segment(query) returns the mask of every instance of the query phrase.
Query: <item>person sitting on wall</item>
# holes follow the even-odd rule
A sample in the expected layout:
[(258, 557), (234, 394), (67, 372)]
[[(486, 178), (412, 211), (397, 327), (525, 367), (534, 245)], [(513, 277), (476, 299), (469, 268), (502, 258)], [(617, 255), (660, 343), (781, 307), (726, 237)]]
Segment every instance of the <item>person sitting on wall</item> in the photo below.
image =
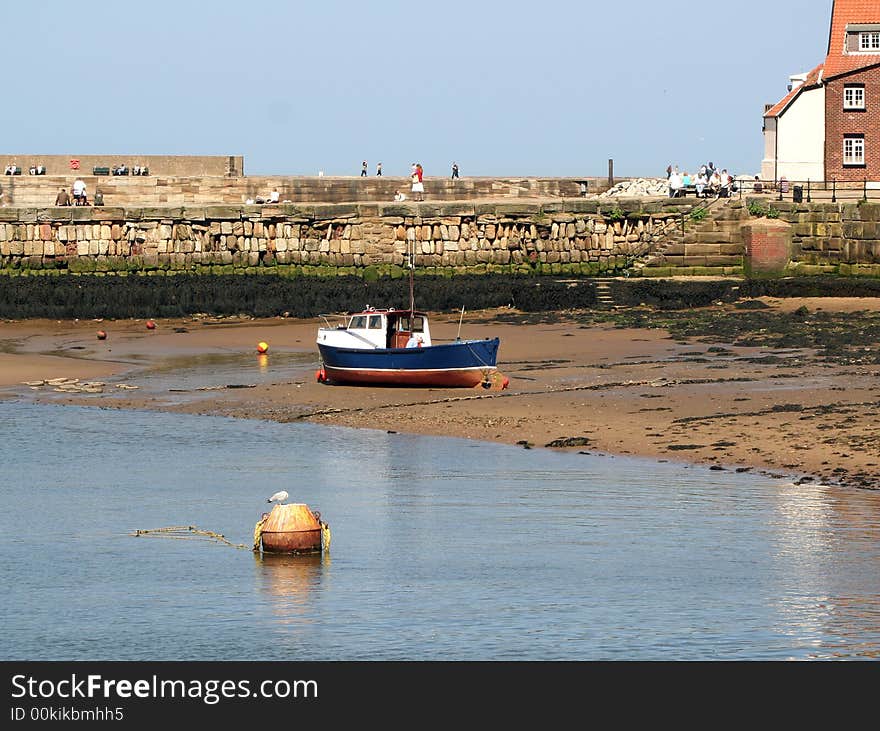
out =
[(55, 199), (55, 206), (70, 206), (71, 204), (70, 198), (65, 188), (61, 188)]
[(96, 189), (93, 201), (94, 206), (103, 206), (104, 202), (103, 195), (101, 191)]
[(702, 172), (698, 173), (695, 179), (695, 188), (697, 197), (701, 198), (705, 197), (705, 190), (708, 184), (708, 180), (704, 172), (700, 171)]
[(74, 204), (75, 206), (87, 205), (86, 186), (83, 180), (78, 177), (74, 182), (72, 188)]
[(273, 190), (270, 194), (267, 202), (272, 203), (279, 203), (280, 195), (277, 189), (273, 189)]
[(671, 198), (680, 197), (683, 184), (683, 180), (676, 167), (671, 174), (668, 180), (669, 190), (669, 197)]
[(405, 194), (398, 190), (395, 194), (394, 199), (395, 202), (401, 202), (406, 200), (406, 196)]
[(716, 169), (712, 174), (709, 179), (709, 183), (708, 188), (710, 194), (716, 196), (716, 197), (720, 196), (722, 182), (720, 174)]
[(733, 180), (732, 176), (728, 173), (727, 169), (723, 169), (720, 176), (720, 197), (726, 198), (730, 196), (731, 191), (732, 193)]

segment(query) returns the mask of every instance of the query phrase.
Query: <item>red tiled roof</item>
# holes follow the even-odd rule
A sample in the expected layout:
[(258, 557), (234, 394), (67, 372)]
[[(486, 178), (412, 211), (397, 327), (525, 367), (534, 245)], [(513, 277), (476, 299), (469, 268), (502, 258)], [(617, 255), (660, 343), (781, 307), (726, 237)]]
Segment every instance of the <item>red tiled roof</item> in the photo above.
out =
[(823, 66), (821, 64), (808, 73), (804, 83), (794, 88), (781, 100), (775, 105), (764, 113), (763, 117), (779, 117), (802, 91), (818, 86), (822, 76)]
[(880, 64), (880, 54), (845, 54), (845, 42), (846, 28), (848, 24), (880, 23), (880, 0), (834, 0), (833, 5), (827, 58), (825, 62), (825, 78), (830, 78), (871, 66)]

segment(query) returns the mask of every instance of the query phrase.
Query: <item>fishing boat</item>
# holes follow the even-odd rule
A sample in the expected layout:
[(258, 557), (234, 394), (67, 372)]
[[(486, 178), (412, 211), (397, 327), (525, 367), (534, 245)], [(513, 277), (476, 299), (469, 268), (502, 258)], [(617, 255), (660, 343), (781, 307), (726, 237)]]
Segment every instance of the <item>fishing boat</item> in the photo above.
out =
[(398, 386), (477, 387), (500, 389), (508, 386), (509, 380), (499, 373), (496, 364), (500, 340), (496, 338), (475, 340), (457, 338), (449, 343), (432, 341), (428, 314), (414, 308), (412, 256), (410, 259), (410, 304), (408, 309), (381, 309), (368, 306), (362, 311), (349, 314), (343, 322), (334, 328), (325, 317), (326, 327), (318, 328), (317, 343), (322, 363), (316, 375), (318, 381), (327, 383)]

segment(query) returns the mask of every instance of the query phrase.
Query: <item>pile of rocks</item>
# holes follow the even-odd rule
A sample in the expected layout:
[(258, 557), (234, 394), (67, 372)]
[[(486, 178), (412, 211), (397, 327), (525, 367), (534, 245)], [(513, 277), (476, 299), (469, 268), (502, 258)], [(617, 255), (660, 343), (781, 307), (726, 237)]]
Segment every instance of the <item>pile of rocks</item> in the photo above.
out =
[(598, 196), (603, 198), (608, 197), (661, 197), (668, 196), (668, 184), (666, 178), (639, 178), (620, 182), (608, 190)]

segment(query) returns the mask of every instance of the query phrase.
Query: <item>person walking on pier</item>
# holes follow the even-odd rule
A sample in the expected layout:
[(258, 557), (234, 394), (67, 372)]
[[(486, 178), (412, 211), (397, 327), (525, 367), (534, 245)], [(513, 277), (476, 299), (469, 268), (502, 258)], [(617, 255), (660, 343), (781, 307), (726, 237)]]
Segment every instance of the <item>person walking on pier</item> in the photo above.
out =
[(412, 177), (412, 191), (414, 200), (419, 201), (423, 201), (424, 188), (423, 183), (423, 169), (420, 163), (415, 165), (415, 171)]
[(376, 172), (376, 176), (382, 176), (382, 164), (380, 161), (377, 165)]
[(361, 177), (366, 177), (368, 173), (367, 174), (367, 169), (368, 165), (366, 160), (365, 159), (362, 163), (361, 174), (360, 172)]
[(458, 179), (459, 177), (459, 168), (456, 162), (453, 162), (452, 166), (452, 170), (451, 179)]

